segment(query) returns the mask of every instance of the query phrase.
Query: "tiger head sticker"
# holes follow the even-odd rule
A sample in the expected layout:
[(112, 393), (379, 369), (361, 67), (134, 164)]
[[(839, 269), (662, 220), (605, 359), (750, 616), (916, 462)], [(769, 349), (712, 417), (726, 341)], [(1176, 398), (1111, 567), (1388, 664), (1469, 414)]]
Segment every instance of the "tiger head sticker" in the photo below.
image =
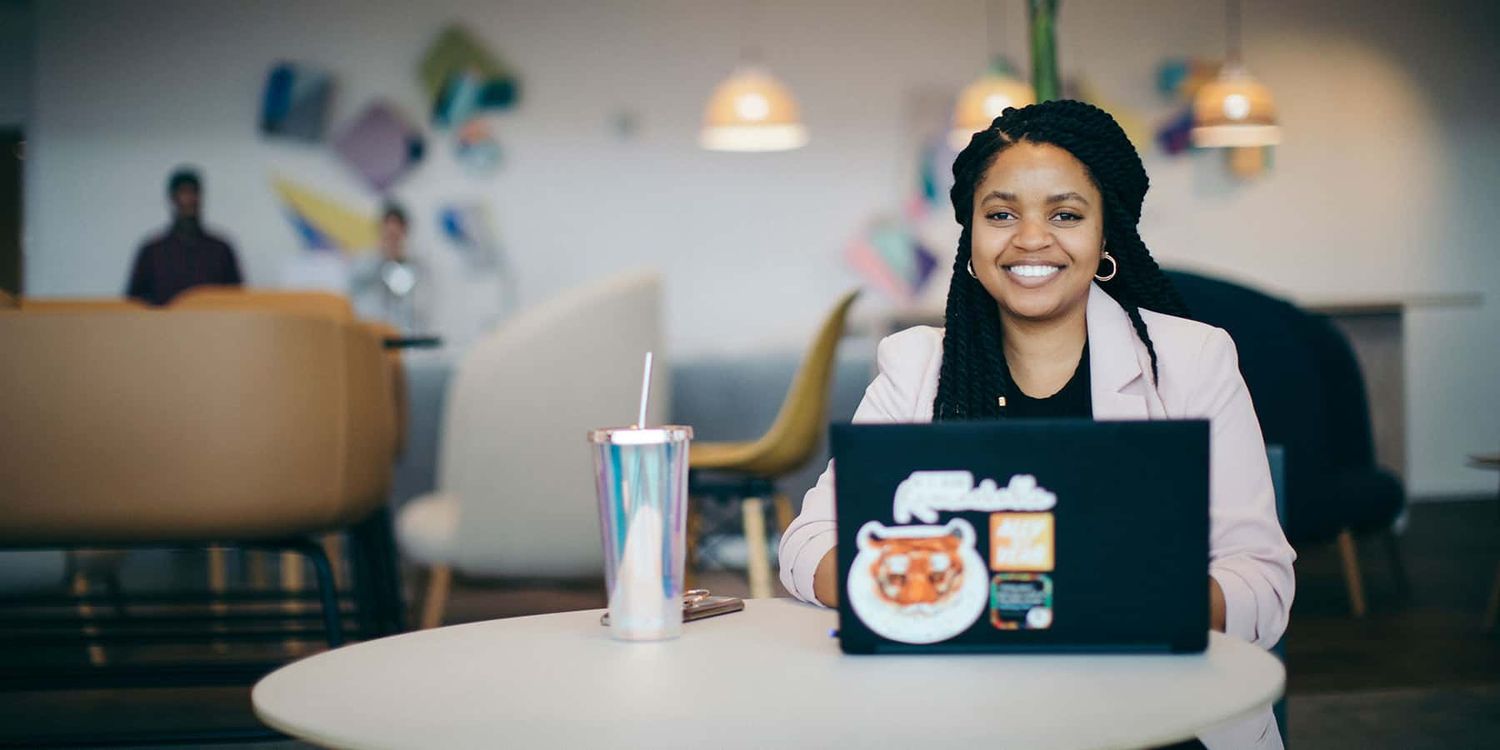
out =
[(874, 520), (863, 525), (857, 535), (858, 552), (847, 580), (848, 599), (855, 613), (866, 626), (883, 638), (911, 644), (934, 643), (952, 638), (970, 627), (984, 611), (988, 598), (988, 584), (984, 561), (975, 549), (975, 532), (968, 520), (954, 519), (943, 525), (885, 526)]

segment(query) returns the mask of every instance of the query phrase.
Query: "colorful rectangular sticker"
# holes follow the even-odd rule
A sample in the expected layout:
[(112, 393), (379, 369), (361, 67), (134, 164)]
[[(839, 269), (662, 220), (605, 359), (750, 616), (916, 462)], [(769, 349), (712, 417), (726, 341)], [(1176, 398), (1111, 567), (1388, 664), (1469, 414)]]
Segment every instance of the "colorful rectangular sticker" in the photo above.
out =
[(1022, 513), (1003, 512), (990, 514), (990, 563), (992, 571), (1003, 572), (1051, 572), (1054, 568), (1054, 522), (1052, 513)]
[(993, 577), (991, 585), (991, 623), (999, 630), (1042, 630), (1050, 628), (1053, 620), (1053, 587), (1050, 575), (1031, 573), (1000, 573)]

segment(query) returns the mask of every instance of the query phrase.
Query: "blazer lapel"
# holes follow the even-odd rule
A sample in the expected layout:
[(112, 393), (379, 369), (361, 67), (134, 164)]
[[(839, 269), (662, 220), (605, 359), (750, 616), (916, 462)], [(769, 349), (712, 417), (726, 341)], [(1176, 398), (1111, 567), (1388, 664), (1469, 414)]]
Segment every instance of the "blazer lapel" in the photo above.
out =
[(1086, 310), (1090, 357), (1092, 409), (1094, 418), (1101, 421), (1142, 420), (1152, 417), (1147, 395), (1155, 395), (1146, 374), (1149, 363), (1149, 354), (1144, 364), (1137, 350), (1135, 331), (1124, 309), (1097, 285), (1092, 284)]

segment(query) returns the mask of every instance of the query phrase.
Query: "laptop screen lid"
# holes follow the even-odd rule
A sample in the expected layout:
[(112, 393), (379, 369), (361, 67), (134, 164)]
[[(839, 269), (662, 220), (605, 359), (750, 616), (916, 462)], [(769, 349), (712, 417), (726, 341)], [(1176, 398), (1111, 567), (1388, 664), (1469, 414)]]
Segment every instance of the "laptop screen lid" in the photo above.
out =
[(925, 424), (833, 425), (831, 435), (835, 467), (841, 646), (850, 653), (929, 651), (1200, 651), (1206, 647), (1208, 624), (1208, 423), (1204, 421), (1101, 422), (1086, 420), (1005, 420)]

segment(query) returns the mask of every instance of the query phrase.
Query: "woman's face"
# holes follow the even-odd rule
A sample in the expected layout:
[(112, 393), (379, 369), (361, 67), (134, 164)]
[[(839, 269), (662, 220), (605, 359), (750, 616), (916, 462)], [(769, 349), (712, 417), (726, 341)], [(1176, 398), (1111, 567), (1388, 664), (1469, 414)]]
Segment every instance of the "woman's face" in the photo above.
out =
[(973, 268), (980, 282), (998, 303), (1002, 316), (1034, 323), (1058, 319), (1084, 311), (1092, 279), (1099, 269), (1103, 231), (1102, 201), (1083, 164), (1066, 150), (1052, 145), (1018, 142), (1003, 149), (982, 178), (975, 194), (971, 233)]

